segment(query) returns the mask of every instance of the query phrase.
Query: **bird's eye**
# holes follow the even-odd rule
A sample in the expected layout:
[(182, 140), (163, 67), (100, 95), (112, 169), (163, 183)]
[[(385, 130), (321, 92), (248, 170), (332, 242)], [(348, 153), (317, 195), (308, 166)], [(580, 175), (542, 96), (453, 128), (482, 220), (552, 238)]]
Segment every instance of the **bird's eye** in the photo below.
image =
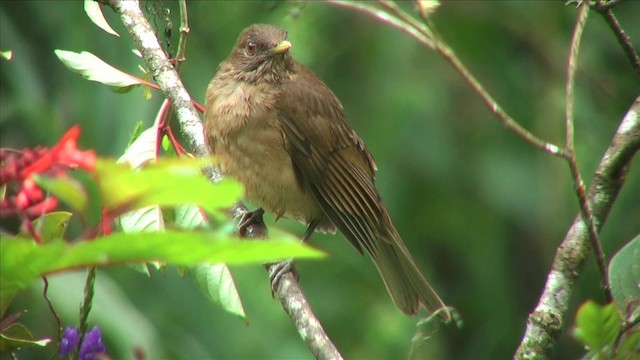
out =
[(246, 50), (249, 55), (250, 55), (254, 54), (257, 48), (257, 46), (255, 42), (248, 41), (246, 45)]

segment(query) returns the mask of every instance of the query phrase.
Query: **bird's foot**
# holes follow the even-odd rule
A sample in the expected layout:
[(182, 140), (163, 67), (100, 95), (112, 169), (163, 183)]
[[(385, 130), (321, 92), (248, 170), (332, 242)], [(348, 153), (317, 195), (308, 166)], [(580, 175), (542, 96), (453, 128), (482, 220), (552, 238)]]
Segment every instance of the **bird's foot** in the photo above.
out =
[(271, 265), (268, 269), (272, 295), (273, 296), (278, 288), (280, 281), (285, 274), (289, 272), (293, 275), (296, 281), (300, 280), (299, 279), (299, 275), (297, 271), (294, 266), (293, 259), (282, 261)]
[(263, 217), (264, 211), (261, 207), (257, 209), (252, 211), (247, 211), (241, 216), (237, 227), (240, 237), (246, 237), (247, 233), (248, 227), (252, 225), (264, 225)]

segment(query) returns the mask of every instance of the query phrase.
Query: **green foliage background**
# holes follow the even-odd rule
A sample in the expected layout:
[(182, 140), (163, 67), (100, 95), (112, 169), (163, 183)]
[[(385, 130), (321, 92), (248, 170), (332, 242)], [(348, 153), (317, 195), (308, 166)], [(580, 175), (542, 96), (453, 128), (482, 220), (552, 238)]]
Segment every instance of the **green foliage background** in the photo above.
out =
[[(182, 76), (193, 97), (203, 104), (206, 85), (244, 27), (257, 22), (274, 23), (288, 30), (294, 57), (318, 74), (342, 101), (351, 124), (368, 145), (379, 166), (377, 183), (396, 225), (420, 266), (445, 300), (459, 310), (466, 324), (460, 331), (450, 327), (433, 334), (416, 355), (422, 358), (490, 359), (511, 357), (524, 331), (526, 317), (537, 302), (555, 251), (578, 210), (568, 167), (563, 161), (538, 152), (502, 127), (449, 64), (402, 33), (361, 14), (317, 2), (308, 3), (189, 1), (190, 31)], [(52, 143), (73, 124), (82, 124), (81, 146), (96, 149), (100, 155), (120, 156), (137, 121), (150, 125), (163, 96), (156, 92), (151, 102), (144, 99), (141, 89), (121, 96), (69, 72), (52, 50), (90, 51), (120, 69), (139, 75), (139, 59), (129, 51), (134, 47), (117, 17), (107, 8), (106, 17), (123, 38), (112, 37), (93, 25), (84, 13), (81, 2), (59, 1), (0, 2), (0, 49), (14, 51), (13, 61), (0, 61), (0, 146), (17, 148)], [(147, 277), (124, 266), (100, 271), (91, 322), (101, 325), (110, 355), (132, 359), (132, 348), (141, 347), (149, 358), (253, 358), (276, 359), (312, 358), (277, 301), (271, 299), (265, 270), (260, 266), (232, 268), (249, 317), (247, 324), (210, 304), (191, 279), (183, 279), (173, 269)], [(515, 119), (539, 136), (557, 144), (564, 144), (564, 100), (565, 66), (576, 10), (560, 2), (506, 1), (446, 1), (433, 18), (433, 23), (471, 70)], [(298, 263), (302, 285), (321, 322), (346, 358), (406, 358), (416, 319), (403, 316), (391, 303), (371, 261), (358, 255), (342, 237), (316, 234), (311, 241), (331, 255), (327, 260)], [(576, 145), (580, 168), (587, 183), (625, 112), (639, 93), (640, 85), (610, 29), (599, 15), (592, 11), (583, 37), (576, 86)], [(608, 257), (640, 232), (640, 163), (637, 158), (601, 235)], [(52, 277), (51, 298), (67, 324), (76, 324), (84, 280), (82, 271)], [(43, 302), (41, 282), (21, 294), (10, 310), (30, 309), (21, 320), (31, 326), (35, 336), (54, 336), (56, 323)], [(636, 48), (640, 48), (640, 4), (629, 0), (613, 10)], [(588, 298), (603, 302), (594, 261), (590, 259), (573, 300), (576, 305)], [(584, 352), (565, 330), (553, 358), (577, 358)], [(172, 10), (172, 48), (177, 44), (179, 28), (177, 3), (165, 2)], [(24, 351), (22, 359), (38, 359), (49, 355), (51, 349)], [(277, 224), (302, 234), (302, 226), (283, 220)], [(155, 19), (162, 30), (165, 22)]]

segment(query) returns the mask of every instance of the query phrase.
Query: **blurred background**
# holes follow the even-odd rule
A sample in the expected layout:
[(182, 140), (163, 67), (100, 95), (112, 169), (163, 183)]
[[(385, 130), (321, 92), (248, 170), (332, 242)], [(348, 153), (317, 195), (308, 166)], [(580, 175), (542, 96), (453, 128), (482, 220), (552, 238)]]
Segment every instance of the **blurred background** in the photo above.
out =
[[(440, 327), (414, 353), (416, 358), (461, 359), (511, 358), (524, 332), (527, 315), (536, 304), (557, 247), (579, 210), (567, 163), (536, 150), (505, 129), (446, 61), (399, 31), (362, 14), (318, 2), (309, 3), (197, 1), (188, 3), (190, 30), (182, 77), (193, 98), (203, 104), (206, 86), (243, 28), (254, 23), (272, 23), (289, 30), (293, 56), (321, 77), (343, 102), (348, 120), (370, 148), (379, 167), (377, 183), (396, 226), (423, 271), (446, 302), (457, 308), (464, 321), (464, 328)], [(95, 149), (102, 156), (118, 157), (122, 153), (138, 120), (150, 126), (163, 96), (157, 91), (148, 102), (140, 89), (120, 95), (70, 72), (56, 57), (53, 50), (89, 51), (120, 69), (141, 77), (141, 60), (130, 51), (134, 46), (118, 18), (107, 8), (106, 17), (122, 38), (106, 34), (87, 19), (81, 2), (61, 1), (0, 2), (0, 50), (13, 50), (13, 61), (0, 61), (0, 146), (18, 148), (54, 143), (72, 124), (82, 124), (81, 147)], [(279, 303), (271, 298), (266, 272), (261, 266), (232, 267), (249, 318), (247, 322), (228, 314), (208, 301), (190, 278), (183, 278), (173, 269), (147, 277), (124, 266), (100, 270), (90, 323), (101, 325), (109, 354), (118, 359), (133, 358), (133, 349), (141, 349), (149, 359), (312, 359)], [(565, 65), (577, 8), (558, 2), (508, 1), (446, 1), (431, 19), (442, 36), (506, 111), (537, 136), (561, 146), (564, 142), (564, 105)], [(302, 285), (321, 323), (347, 359), (406, 359), (417, 319), (404, 316), (392, 303), (370, 259), (360, 256), (342, 236), (315, 234), (311, 243), (331, 255), (324, 261), (298, 262)], [(622, 117), (639, 94), (640, 83), (603, 18), (591, 12), (582, 41), (576, 85), (575, 121), (577, 155), (584, 179), (588, 184)], [(640, 163), (637, 156), (600, 237), (608, 257), (640, 232)], [(570, 334), (577, 305), (589, 298), (604, 302), (592, 256), (577, 289), (554, 359), (580, 358), (584, 351)], [(52, 277), (50, 295), (65, 325), (77, 325), (85, 273), (75, 272)], [(30, 309), (22, 318), (37, 337), (55, 337), (55, 322), (43, 299), (41, 282), (20, 294), (8, 312)], [(640, 3), (627, 1), (613, 10), (636, 48), (640, 50)], [(166, 1), (173, 27), (170, 47), (175, 51), (179, 35), (178, 3)], [(54, 348), (28, 350), (20, 353), (23, 359), (49, 358)], [(302, 226), (283, 219), (276, 224), (300, 235), (305, 230)], [(164, 16), (147, 15), (158, 25), (160, 39), (166, 41)], [(413, 4), (405, 3), (406, 10), (413, 11)]]

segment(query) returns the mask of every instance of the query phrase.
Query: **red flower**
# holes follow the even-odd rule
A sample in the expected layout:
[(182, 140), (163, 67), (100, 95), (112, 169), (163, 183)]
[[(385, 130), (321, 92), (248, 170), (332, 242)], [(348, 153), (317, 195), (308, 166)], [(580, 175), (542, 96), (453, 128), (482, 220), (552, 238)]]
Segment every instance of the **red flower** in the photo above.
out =
[(34, 173), (45, 173), (53, 168), (57, 172), (56, 165), (62, 165), (71, 168), (75, 168), (79, 167), (91, 172), (95, 169), (96, 155), (93, 150), (81, 151), (77, 149), (77, 141), (81, 132), (80, 127), (77, 125), (70, 129), (50, 151), (26, 168), (21, 171), (21, 177), (25, 179)]
[[(0, 216), (19, 216), (23, 221), (23, 225), (32, 230), (31, 221), (57, 208), (58, 202), (54, 196), (45, 196), (45, 192), (35, 182), (33, 175), (38, 174), (44, 174), (54, 177), (65, 177), (69, 169), (81, 168), (90, 172), (95, 169), (96, 161), (96, 152), (92, 150), (80, 151), (76, 145), (80, 134), (80, 128), (76, 125), (69, 130), (52, 149), (40, 147), (18, 151), (0, 148), (0, 186), (7, 184), (7, 193), (4, 199), (0, 199)], [(38, 235), (33, 233), (34, 238), (38, 239)]]

